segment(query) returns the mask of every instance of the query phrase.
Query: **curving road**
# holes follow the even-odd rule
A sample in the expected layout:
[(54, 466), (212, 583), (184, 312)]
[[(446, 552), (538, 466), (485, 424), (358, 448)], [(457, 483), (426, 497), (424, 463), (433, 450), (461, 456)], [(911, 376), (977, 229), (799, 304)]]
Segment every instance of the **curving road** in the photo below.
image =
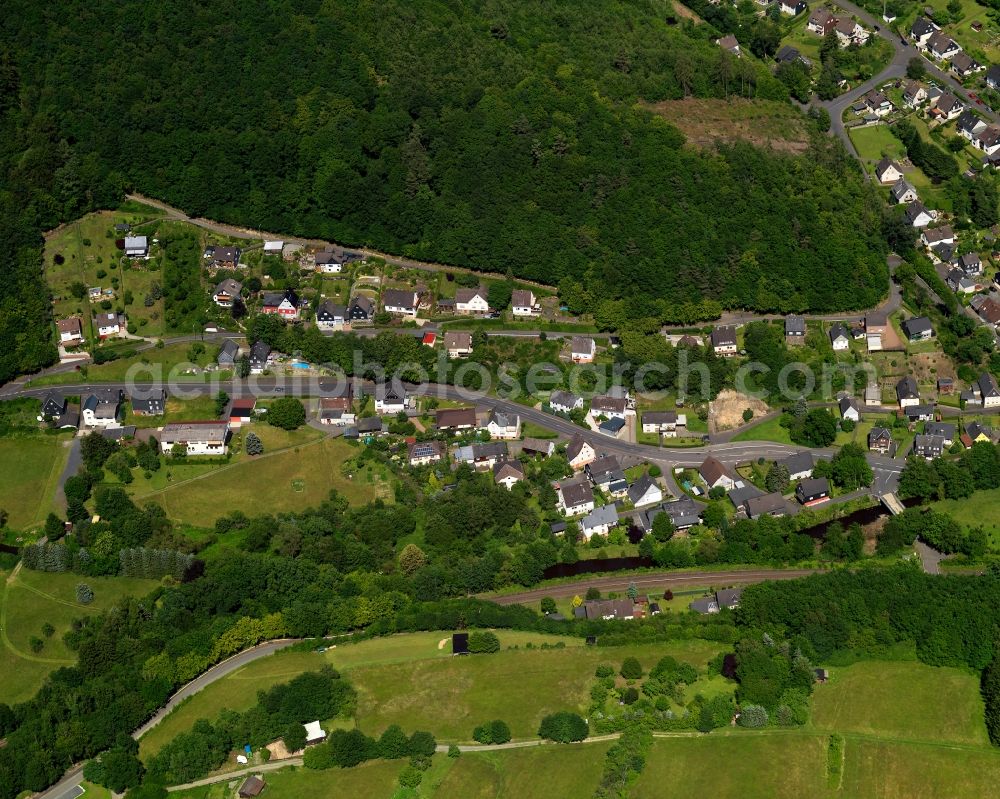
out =
[(831, 115), (831, 132), (841, 138), (850, 154), (859, 157), (848, 135), (843, 120), (843, 113), (867, 92), (888, 80), (905, 77), (907, 64), (911, 58), (917, 57), (921, 59), (928, 74), (944, 85), (967, 105), (994, 122), (999, 118), (992, 110), (978, 104), (969, 97), (969, 93), (951, 74), (941, 70), (936, 64), (926, 58), (915, 46), (904, 42), (882, 20), (878, 20), (864, 9), (846, 0), (837, 0), (837, 4), (864, 22), (870, 30), (879, 27), (878, 35), (893, 46), (893, 58), (883, 71), (848, 92), (829, 101), (814, 99), (811, 105), (825, 108)]

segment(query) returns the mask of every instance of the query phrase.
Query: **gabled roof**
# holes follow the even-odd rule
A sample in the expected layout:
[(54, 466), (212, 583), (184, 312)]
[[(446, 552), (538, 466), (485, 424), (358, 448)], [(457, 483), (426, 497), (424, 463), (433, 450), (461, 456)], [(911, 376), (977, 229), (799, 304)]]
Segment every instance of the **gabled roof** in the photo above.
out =
[(814, 459), (812, 453), (807, 451), (803, 451), (788, 456), (776, 462), (786, 467), (790, 475), (798, 474), (803, 472), (810, 471), (815, 467)]
[(334, 303), (331, 299), (324, 299), (318, 307), (316, 312), (317, 318), (322, 320), (331, 319), (342, 319), (346, 318), (347, 312), (346, 306)]
[(519, 480), (524, 479), (525, 476), (523, 468), (518, 460), (510, 460), (508, 461), (502, 461), (494, 465), (493, 470), (494, 481), (498, 483), (505, 479), (513, 478)]
[(517, 289), (512, 292), (511, 301), (512, 307), (529, 307), (532, 305), (533, 293), (529, 290)]
[(491, 412), (487, 423), (503, 428), (516, 427), (520, 424), (520, 419), (517, 414), (503, 411), (495, 407)]
[(977, 380), (977, 384), (982, 394), (986, 397), (996, 397), (1000, 396), (1000, 388), (996, 379), (993, 375), (987, 372), (983, 372)]
[(738, 509), (744, 505), (746, 501), (752, 498), (763, 496), (763, 492), (751, 483), (748, 483), (740, 488), (735, 488), (730, 491), (728, 496), (734, 508)]
[(915, 221), (922, 215), (930, 217), (930, 213), (926, 207), (919, 201), (916, 201), (907, 205), (904, 215), (905, 220), (911, 224)]
[(440, 458), (442, 455), (442, 447), (441, 442), (435, 441), (426, 441), (424, 442), (413, 442), (408, 447), (408, 458), (412, 460), (428, 458)]
[(987, 69), (986, 78), (988, 82), (1000, 84), (1000, 65), (992, 65)]
[(896, 384), (896, 392), (898, 400), (907, 399), (919, 399), (919, 391), (915, 379), (910, 375), (906, 375)]
[(455, 299), (456, 303), (467, 304), (477, 297), (485, 301), (487, 300), (487, 292), (481, 288), (460, 288), (456, 290)]
[(828, 479), (824, 477), (819, 478), (808, 478), (801, 480), (796, 489), (797, 496), (816, 496), (822, 494), (829, 494), (830, 488)]
[(733, 346), (737, 344), (736, 328), (732, 326), (721, 326), (713, 328), (711, 335), (711, 339), (713, 346), (717, 347), (722, 346)]
[(946, 441), (953, 441), (957, 431), (956, 425), (951, 423), (935, 422), (927, 422), (925, 425), (924, 434), (934, 436), (940, 436)]
[(627, 401), (623, 398), (618, 398), (605, 395), (593, 397), (591, 401), (591, 411), (598, 413), (613, 413), (624, 414), (627, 408)]
[(418, 296), (416, 292), (412, 290), (390, 289), (384, 289), (382, 296), (383, 307), (396, 307), (410, 309), (416, 309), (418, 302)]
[(724, 49), (732, 51), (738, 48), (739, 44), (737, 39), (734, 34), (729, 34), (722, 37), (718, 40), (718, 45)]
[(939, 452), (943, 450), (944, 446), (944, 438), (940, 435), (917, 434), (914, 439), (913, 449), (915, 451), (925, 452), (930, 451)]
[(926, 317), (915, 317), (903, 321), (902, 325), (904, 333), (909, 337), (929, 332), (933, 333), (933, 326), (930, 319)]
[(588, 529), (606, 525), (611, 526), (617, 525), (618, 519), (616, 507), (612, 504), (597, 507), (591, 511), (581, 520), (580, 524), (583, 529)]
[(986, 427), (978, 422), (972, 422), (966, 425), (966, 432), (974, 442), (979, 436), (984, 435), (988, 438), (992, 438), (990, 429)]
[(786, 335), (797, 335), (806, 333), (806, 322), (803, 316), (790, 315), (785, 318), (784, 323)]
[(914, 37), (919, 38), (938, 30), (937, 26), (925, 17), (921, 16), (916, 19), (911, 27), (911, 33)]
[(581, 452), (585, 446), (589, 446), (581, 434), (577, 433), (572, 438), (567, 447), (566, 455), (568, 460), (572, 462)]
[(588, 337), (574, 335), (571, 341), (571, 350), (573, 354), (584, 355), (592, 355), (595, 351), (596, 345), (593, 339)]
[(759, 496), (750, 498), (745, 503), (748, 515), (752, 518), (760, 515), (771, 514), (779, 512), (783, 513), (787, 511), (787, 505), (783, 497), (780, 493), (775, 492)]
[(574, 481), (562, 483), (559, 490), (563, 498), (563, 504), (568, 508), (579, 506), (593, 501), (593, 491), (589, 482), (585, 480), (576, 480)]
[(915, 193), (915, 189), (911, 184), (901, 177), (894, 183), (890, 189), (890, 193), (897, 202), (910, 193)]
[(442, 409), (437, 410), (436, 417), (436, 424), (439, 429), (444, 429), (463, 426), (473, 427), (477, 427), (477, 418), (475, 408), (470, 407), (466, 408)]
[(627, 493), (629, 500), (634, 504), (641, 500), (651, 488), (657, 487), (655, 480), (648, 475), (643, 475), (630, 486)]
[(678, 414), (674, 411), (646, 411), (641, 415), (642, 424), (676, 424), (678, 420)]
[(837, 322), (832, 325), (829, 333), (831, 341), (835, 341), (839, 338), (845, 338), (849, 340), (851, 338), (850, 333), (846, 325), (840, 322)]
[(602, 455), (586, 466), (586, 471), (596, 483), (603, 478), (607, 479), (610, 475), (621, 471), (621, 466), (616, 456), (612, 455)]
[(549, 440), (531, 437), (525, 437), (521, 443), (522, 452), (537, 453), (548, 455), (553, 451), (555, 445), (553, 441)]
[(892, 442), (892, 434), (890, 429), (885, 427), (873, 427), (869, 433), (868, 440), (870, 444), (875, 441), (885, 441)]
[(58, 332), (63, 333), (81, 335), (82, 330), (81, 321), (78, 317), (70, 317), (70, 318), (58, 320), (57, 322)]
[(350, 300), (350, 308), (356, 307), (363, 311), (366, 315), (370, 315), (374, 306), (373, 301), (367, 295), (356, 295)]
[(446, 331), (444, 337), (444, 348), (449, 351), (454, 350), (472, 350), (472, 334), (465, 331)]
[(714, 456), (708, 455), (699, 468), (699, 473), (708, 485), (713, 485), (723, 476), (735, 479), (731, 471)]
[(550, 393), (549, 401), (550, 405), (558, 405), (562, 407), (567, 407), (572, 408), (582, 401), (582, 398), (575, 394), (564, 391), (554, 391)]
[(263, 295), (263, 307), (279, 307), (285, 300), (297, 309), (299, 305), (299, 299), (297, 294), (294, 290), (289, 288), (281, 292), (268, 292)]
[(266, 361), (271, 352), (271, 347), (266, 343), (262, 341), (257, 341), (251, 347), (249, 355), (251, 362), (261, 362)]
[(224, 293), (232, 297), (238, 296), (242, 290), (243, 287), (241, 283), (231, 278), (226, 278), (218, 283), (215, 288), (213, 294), (216, 295)]
[(925, 229), (922, 234), (929, 245), (949, 239), (954, 239), (954, 232), (950, 225), (944, 225)]

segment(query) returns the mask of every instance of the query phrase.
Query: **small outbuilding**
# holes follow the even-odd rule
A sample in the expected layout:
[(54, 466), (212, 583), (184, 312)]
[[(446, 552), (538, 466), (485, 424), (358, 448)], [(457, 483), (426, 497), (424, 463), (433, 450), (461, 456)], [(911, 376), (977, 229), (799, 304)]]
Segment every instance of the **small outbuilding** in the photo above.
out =
[(469, 637), (468, 633), (454, 633), (452, 637), (452, 649), (453, 655), (466, 655), (470, 653), (468, 641)]
[(238, 796), (242, 799), (259, 796), (267, 785), (262, 777), (258, 775), (252, 775), (246, 778), (238, 790)]

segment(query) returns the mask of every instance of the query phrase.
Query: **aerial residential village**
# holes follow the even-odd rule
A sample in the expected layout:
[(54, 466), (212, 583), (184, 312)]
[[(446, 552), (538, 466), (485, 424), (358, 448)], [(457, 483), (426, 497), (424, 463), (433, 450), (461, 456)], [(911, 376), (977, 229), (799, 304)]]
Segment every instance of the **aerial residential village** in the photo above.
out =
[[(451, 472), (463, 465), (491, 475), (494, 484), (507, 490), (535, 491), (540, 465), (557, 459), (566, 471), (549, 482), (554, 494), (552, 533), (581, 541), (640, 540), (665, 519), (678, 537), (700, 529), (709, 503), (725, 498), (726, 513), (733, 519), (798, 515), (854, 499), (818, 468), (831, 454), (786, 446), (786, 455), (757, 458), (752, 450), (733, 459), (725, 444), (744, 427), (743, 440), (756, 440), (754, 413), (738, 405), (725, 423), (720, 408), (674, 396), (652, 404), (623, 386), (587, 396), (560, 388), (541, 394), (525, 405), (486, 398), (479, 402), (432, 400), (398, 382), (358, 383), (336, 379), (328, 369), (239, 335), (249, 319), (272, 314), (293, 325), (315, 326), (321, 333), (394, 331), (457, 361), (475, 357), (479, 324), (490, 321), (486, 340), (552, 321), (580, 325), (547, 289), (516, 285), (502, 310), (490, 306), (490, 285), (456, 286), (458, 275), (393, 268), (356, 252), (277, 241), (243, 241), (238, 245), (209, 244), (202, 254), (207, 321), (204, 354), (191, 379), (234, 375), (242, 362), (246, 373), (266, 379), (305, 373), (320, 380), (321, 396), (307, 399), (308, 425), (359, 446), (386, 446), (396, 466), (435, 475), (434, 484), (447, 491)], [(931, 459), (984, 440), (997, 440), (989, 416), (1000, 404), (997, 379), (985, 371), (964, 382), (940, 350), (932, 320), (891, 298), (879, 308), (835, 322), (794, 315), (772, 320), (791, 352), (822, 351), (830, 361), (868, 361), (878, 367), (878, 378), (856, 394), (845, 390), (828, 407), (838, 421), (837, 444), (855, 442), (868, 452), (877, 473), (871, 497), (890, 492), (900, 466), (909, 455)], [(127, 447), (141, 443), (173, 458), (246, 459), (246, 435), (264, 424), (274, 393), (233, 396), (217, 416), (173, 418), (167, 393), (95, 385), (79, 393), (54, 386), (37, 394), (42, 403), (39, 420), (52, 427), (98, 433)], [(57, 320), (64, 369), (85, 370), (92, 381), (101, 367), (73, 360), (89, 349), (94, 356), (109, 347), (145, 343), (125, 306)], [(949, 282), (985, 284), (993, 257), (955, 250), (956, 238), (927, 214), (919, 220), (929, 252), (948, 264)], [(721, 359), (744, 359), (744, 324), (722, 324), (660, 333), (673, 346), (709, 350)], [(613, 335), (552, 333), (565, 364), (609, 363), (616, 343)], [(586, 602), (575, 611), (582, 616), (628, 618), (657, 611), (654, 602)], [(127, 237), (121, 259), (137, 270), (157, 257), (158, 243), (144, 237)], [(737, 604), (738, 592), (710, 596), (691, 605), (699, 613)], [(894, 187), (904, 175), (894, 162), (878, 164), (879, 180)], [(788, 443), (785, 432), (776, 435), (761, 421), (760, 440)], [(268, 276), (279, 270), (299, 276), (295, 289)], [(776, 468), (788, 475), (779, 487), (768, 486), (765, 475)], [(685, 450), (714, 444), (714, 449), (685, 457)], [(104, 290), (88, 292), (100, 305)], [(994, 301), (980, 292), (986, 310)]]

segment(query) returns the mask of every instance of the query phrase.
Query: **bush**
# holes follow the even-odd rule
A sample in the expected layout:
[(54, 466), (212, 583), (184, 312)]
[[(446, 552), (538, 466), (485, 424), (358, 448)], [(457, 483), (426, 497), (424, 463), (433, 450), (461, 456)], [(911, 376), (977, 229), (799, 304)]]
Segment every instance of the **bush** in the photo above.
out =
[(415, 788), (420, 785), (423, 775), (420, 770), (411, 766), (407, 766), (401, 773), (398, 779), (401, 786), (407, 788)]
[(639, 696), (638, 690), (634, 687), (630, 686), (623, 691), (621, 696), (623, 704), (628, 705), (634, 704), (638, 700)]
[(84, 583), (79, 583), (76, 587), (76, 599), (79, 604), (89, 605), (94, 600), (94, 593), (90, 586)]
[(494, 653), (500, 651), (500, 643), (498, 637), (493, 633), (489, 631), (474, 631), (469, 634), (469, 652), (474, 654), (483, 653)]
[(383, 733), (379, 740), (379, 753), (382, 758), (387, 759), (397, 759), (405, 757), (410, 754), (409, 747), (409, 740), (403, 730), (397, 725), (390, 725)]
[(544, 597), (541, 601), (540, 606), (541, 612), (545, 614), (555, 613), (557, 609), (556, 603), (554, 599), (550, 597)]
[(296, 429), (304, 424), (306, 419), (305, 409), (301, 401), (292, 397), (282, 397), (273, 401), (268, 408), (266, 417), (269, 424), (288, 430)]
[(482, 744), (502, 744), (511, 741), (511, 732), (509, 726), (503, 721), (498, 719), (476, 727), (473, 733), (473, 739)]
[(292, 722), (285, 730), (283, 737), (283, 741), (289, 752), (296, 752), (305, 748), (307, 737), (304, 726), (300, 723)]
[(461, 756), (461, 751), (458, 746), (454, 744), (450, 744), (448, 750), (447, 754), (449, 758), (457, 758)]
[(595, 677), (602, 679), (613, 676), (614, 670), (612, 666), (608, 664), (602, 664), (597, 666), (595, 673)]
[(740, 726), (751, 728), (758, 728), (767, 726), (769, 720), (767, 712), (765, 708), (759, 705), (747, 705), (742, 708), (738, 720)]
[(584, 740), (588, 734), (588, 726), (586, 721), (576, 713), (566, 711), (562, 711), (543, 717), (538, 733), (540, 737), (560, 743), (566, 743)]
[(642, 678), (643, 672), (641, 665), (635, 657), (628, 657), (623, 662), (620, 672), (621, 676), (628, 680), (637, 680)]
[(412, 756), (421, 756), (432, 757), (436, 749), (436, 741), (434, 737), (431, 733), (424, 731), (415, 731), (410, 737), (409, 742), (408, 753)]

